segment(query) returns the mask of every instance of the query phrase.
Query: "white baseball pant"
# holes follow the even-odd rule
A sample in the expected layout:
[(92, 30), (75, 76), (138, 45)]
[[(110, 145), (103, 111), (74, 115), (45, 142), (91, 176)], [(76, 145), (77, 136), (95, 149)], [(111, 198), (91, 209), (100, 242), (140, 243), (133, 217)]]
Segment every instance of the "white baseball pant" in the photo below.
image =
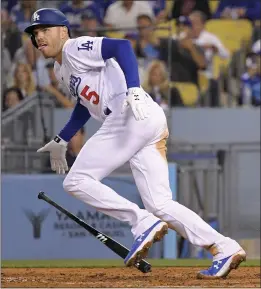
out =
[[(164, 112), (156, 103), (151, 100), (151, 113), (149, 118), (141, 121), (136, 121), (130, 108), (123, 115), (121, 111), (122, 101), (113, 106), (112, 112), (105, 120), (100, 129), (86, 142), (65, 179), (63, 185), (65, 190), (79, 199), (100, 211), (117, 219), (128, 223), (132, 228), (134, 239), (144, 232), (159, 218), (168, 223), (171, 228), (195, 245), (207, 248), (215, 244), (213, 251), (214, 259), (224, 258), (238, 251), (240, 247), (234, 240), (225, 237), (216, 231), (195, 213), (172, 199), (172, 193), (169, 186), (168, 166), (166, 159), (166, 141), (168, 134), (167, 122)], [(113, 190), (100, 182), (104, 178), (116, 169), (130, 160), (132, 172), (146, 210), (140, 208), (135, 204), (120, 196)]]

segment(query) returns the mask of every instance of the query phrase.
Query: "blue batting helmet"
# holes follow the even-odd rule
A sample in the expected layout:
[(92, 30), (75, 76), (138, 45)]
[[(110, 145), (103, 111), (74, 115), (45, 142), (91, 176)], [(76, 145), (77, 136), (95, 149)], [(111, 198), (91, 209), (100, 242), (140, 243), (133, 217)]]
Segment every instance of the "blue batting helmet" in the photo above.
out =
[(37, 47), (37, 46), (34, 35), (33, 34), (33, 30), (38, 26), (43, 25), (52, 27), (53, 26), (66, 26), (68, 29), (69, 37), (70, 35), (70, 26), (69, 22), (66, 17), (62, 12), (57, 9), (51, 8), (42, 8), (44, 9), (40, 9), (35, 12), (34, 13), (31, 18), (31, 25), (27, 27), (24, 31), (29, 34), (31, 34), (31, 39), (34, 46)]

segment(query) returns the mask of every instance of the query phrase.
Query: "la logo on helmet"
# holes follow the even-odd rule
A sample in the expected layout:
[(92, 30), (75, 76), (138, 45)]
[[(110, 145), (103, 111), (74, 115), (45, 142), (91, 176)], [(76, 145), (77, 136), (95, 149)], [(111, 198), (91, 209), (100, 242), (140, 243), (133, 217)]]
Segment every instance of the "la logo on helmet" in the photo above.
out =
[(33, 21), (37, 21), (41, 18), (40, 17), (36, 11), (33, 16)]

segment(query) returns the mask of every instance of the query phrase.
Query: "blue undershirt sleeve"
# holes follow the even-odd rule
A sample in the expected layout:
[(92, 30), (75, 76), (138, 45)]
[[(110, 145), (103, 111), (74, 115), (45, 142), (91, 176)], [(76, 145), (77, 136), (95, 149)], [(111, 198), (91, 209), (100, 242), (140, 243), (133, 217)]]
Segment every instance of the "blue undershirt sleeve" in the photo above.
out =
[(80, 102), (78, 101), (75, 107), (69, 120), (63, 129), (60, 131), (59, 135), (61, 138), (67, 142), (82, 128), (89, 119), (91, 115), (90, 114), (87, 108), (80, 104)]
[[(128, 40), (120, 39), (112, 39), (104, 38), (102, 44), (102, 56), (104, 60), (115, 58), (119, 64), (124, 73), (127, 85), (128, 88), (135, 87), (139, 87), (140, 85), (137, 60), (130, 43)], [(62, 130), (60, 131), (59, 136), (64, 140), (68, 142), (77, 132), (77, 131), (83, 127), (90, 117), (90, 114), (87, 108), (83, 106), (78, 102), (77, 103), (68, 122)]]
[(138, 69), (138, 64), (133, 50), (129, 40), (123, 39), (117, 39), (103, 38), (101, 50), (102, 50), (102, 56), (104, 60), (106, 60), (111, 58), (115, 58), (124, 73), (127, 85), (128, 88), (135, 87), (140, 87), (140, 83)]

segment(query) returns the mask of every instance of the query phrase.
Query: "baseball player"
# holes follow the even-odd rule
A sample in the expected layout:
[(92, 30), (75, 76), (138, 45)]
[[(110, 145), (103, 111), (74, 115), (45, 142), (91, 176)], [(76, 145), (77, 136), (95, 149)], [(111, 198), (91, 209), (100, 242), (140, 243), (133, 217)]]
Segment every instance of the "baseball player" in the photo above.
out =
[[(102, 122), (102, 126), (85, 144), (63, 182), (63, 186), (66, 191), (87, 204), (106, 214), (129, 224), (134, 237), (134, 243), (124, 261), (127, 266), (132, 266), (141, 259), (147, 256), (149, 250), (154, 242), (161, 240), (169, 228), (173, 229), (196, 246), (204, 247), (213, 254), (213, 262), (211, 267), (198, 273), (198, 278), (211, 277), (225, 277), (246, 258), (246, 253), (235, 240), (225, 237), (216, 231), (192, 211), (172, 199), (172, 194), (169, 186), (168, 167), (166, 156), (166, 140), (168, 136), (168, 129), (165, 115), (163, 111), (140, 86), (137, 63), (133, 50), (128, 40), (85, 36), (74, 39), (70, 39), (70, 28), (69, 23), (63, 13), (56, 9), (40, 9), (33, 14), (30, 26), (24, 30), (31, 35), (32, 42), (36, 48), (40, 50), (45, 58), (51, 58), (55, 60), (54, 71), (58, 80), (69, 89), (72, 96), (76, 98), (77, 102), (69, 120), (56, 137), (37, 152), (50, 152), (51, 168), (59, 174), (64, 174), (68, 169), (65, 156), (68, 142), (74, 135), (88, 120), (91, 116)], [(135, 204), (122, 197), (100, 181), (129, 160), (135, 181), (146, 209), (141, 209)]]

